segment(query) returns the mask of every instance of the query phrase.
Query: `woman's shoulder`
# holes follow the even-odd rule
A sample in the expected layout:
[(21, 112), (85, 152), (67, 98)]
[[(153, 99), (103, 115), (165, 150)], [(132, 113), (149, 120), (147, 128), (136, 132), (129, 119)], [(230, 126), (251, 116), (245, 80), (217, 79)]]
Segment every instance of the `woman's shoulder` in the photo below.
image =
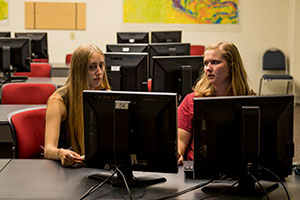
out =
[(64, 99), (62, 95), (57, 91), (56, 91), (48, 98), (47, 105), (47, 106), (52, 105), (57, 105), (61, 104), (65, 105)]
[(184, 97), (183, 102), (187, 102), (185, 103), (189, 102), (193, 101), (193, 100), (195, 96), (195, 92), (192, 92), (188, 94)]

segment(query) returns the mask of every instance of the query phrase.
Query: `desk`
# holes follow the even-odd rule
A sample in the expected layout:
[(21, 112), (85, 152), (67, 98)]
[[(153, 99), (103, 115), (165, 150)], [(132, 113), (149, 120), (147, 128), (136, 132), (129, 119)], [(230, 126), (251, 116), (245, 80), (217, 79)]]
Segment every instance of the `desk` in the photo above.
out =
[(14, 154), (14, 149), (13, 151), (14, 144), (14, 140), (11, 131), (7, 116), (11, 113), (18, 110), (28, 108), (35, 107), (39, 107), (43, 105), (14, 105), (4, 104), (0, 104), (0, 158), (12, 158)]
[(50, 63), (51, 65), (51, 77), (68, 77), (69, 73), (70, 65), (69, 65), (65, 63)]
[[(57, 161), (42, 159), (32, 160), (34, 159), (14, 159), (0, 172), (0, 199), (2, 198), (47, 199), (77, 199), (83, 195), (90, 187), (100, 182), (88, 179), (87, 176), (102, 170), (87, 168), (65, 168)], [(155, 199), (178, 192), (196, 185), (208, 181), (206, 180), (197, 180), (185, 179), (183, 171), (183, 167), (179, 167), (179, 174), (173, 174), (161, 173), (160, 175), (167, 178), (167, 182), (158, 184), (145, 188), (131, 188), (132, 194), (135, 200), (142, 195), (145, 195), (138, 199)], [(130, 199), (125, 188), (115, 188), (110, 185), (106, 184), (86, 199)], [(291, 199), (296, 200), (300, 193), (300, 176), (293, 175), (287, 178), (286, 183)], [(202, 189), (198, 189), (175, 198), (177, 199), (198, 199), (207, 195), (200, 190)], [(280, 187), (268, 194), (271, 200), (284, 200), (286, 197), (282, 187)], [(236, 200), (242, 197), (224, 195), (213, 198), (214, 199)], [(150, 173), (136, 172), (134, 173), (137, 177), (140, 175), (148, 175)], [(242, 198), (245, 199), (265, 199), (265, 197), (254, 198)]]
[(33, 83), (53, 83), (57, 85), (59, 87), (63, 86), (65, 83), (67, 79), (67, 77), (28, 77), (28, 80), (27, 78), (26, 82)]
[(0, 174), (2, 170), (7, 164), (10, 160), (8, 159), (0, 159)]

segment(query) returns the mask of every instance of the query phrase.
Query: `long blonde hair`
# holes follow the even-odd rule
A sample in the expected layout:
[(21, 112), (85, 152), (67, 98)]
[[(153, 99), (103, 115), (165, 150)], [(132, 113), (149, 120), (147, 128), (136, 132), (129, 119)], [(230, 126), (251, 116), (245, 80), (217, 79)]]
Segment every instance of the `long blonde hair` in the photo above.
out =
[[(247, 74), (244, 67), (241, 57), (237, 48), (233, 43), (221, 41), (213, 45), (206, 47), (205, 51), (210, 50), (219, 50), (221, 53), (223, 59), (225, 59), (230, 70), (231, 78), (231, 83), (227, 90), (227, 95), (234, 95), (232, 96), (241, 95), (250, 95), (255, 94), (249, 87), (247, 80)], [(215, 90), (212, 84), (210, 84), (208, 79), (204, 72), (200, 78), (193, 89), (196, 96), (215, 96)]]
[[(95, 53), (100, 53), (104, 58), (104, 54), (96, 45), (87, 44), (89, 45), (81, 45), (74, 51), (72, 55), (69, 76), (65, 86), (60, 90), (64, 90), (66, 94), (68, 103), (67, 116), (68, 121), (67, 122), (67, 128), (69, 131), (70, 144), (74, 151), (79, 152), (82, 156), (84, 153), (84, 133), (83, 110), (83, 103), (82, 94), (83, 90), (89, 89), (88, 74), (89, 67), (91, 56)], [(101, 84), (98, 89), (106, 90), (110, 90), (110, 88), (105, 68), (104, 66), (103, 79)]]

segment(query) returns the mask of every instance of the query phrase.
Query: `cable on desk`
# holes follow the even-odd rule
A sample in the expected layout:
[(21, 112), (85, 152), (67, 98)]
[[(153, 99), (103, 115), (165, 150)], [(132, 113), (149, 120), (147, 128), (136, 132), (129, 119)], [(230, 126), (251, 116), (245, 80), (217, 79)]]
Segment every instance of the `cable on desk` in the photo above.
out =
[(273, 172), (267, 168), (259, 165), (258, 166), (271, 174), (276, 178), (283, 187), (284, 189), (288, 200), (290, 200), (290, 197), (287, 189), (279, 177)]
[(182, 191), (176, 193), (169, 196), (163, 197), (156, 200), (163, 200), (179, 196), (194, 190), (202, 187), (209, 184), (214, 181), (218, 179), (216, 178), (214, 179), (212, 179), (204, 183), (199, 184), (194, 186), (190, 188), (188, 188)]
[(107, 182), (114, 176), (117, 171), (118, 170), (114, 170), (112, 174), (107, 178), (99, 184), (91, 187), (87, 192), (82, 195), (79, 199), (82, 200), (94, 192), (99, 188), (105, 184)]
[(5, 167), (1, 167), (3, 168), (0, 170), (0, 174), (4, 169), (12, 160), (13, 159), (9, 159), (9, 161), (3, 166)]
[(116, 169), (121, 175), (123, 179), (125, 185), (130, 198), (130, 200), (133, 200), (133, 198), (128, 185), (125, 177), (121, 170), (117, 167), (116, 168)]
[(267, 198), (267, 200), (269, 200), (269, 196), (267, 192), (263, 186), (261, 184), (256, 178), (253, 174), (250, 174), (251, 176), (259, 186), (262, 190), (263, 191)]
[(218, 196), (227, 190), (231, 188), (240, 182), (238, 181), (235, 182), (231, 185), (225, 188), (219, 192), (216, 193), (199, 199), (197, 200), (200, 200), (206, 199)]

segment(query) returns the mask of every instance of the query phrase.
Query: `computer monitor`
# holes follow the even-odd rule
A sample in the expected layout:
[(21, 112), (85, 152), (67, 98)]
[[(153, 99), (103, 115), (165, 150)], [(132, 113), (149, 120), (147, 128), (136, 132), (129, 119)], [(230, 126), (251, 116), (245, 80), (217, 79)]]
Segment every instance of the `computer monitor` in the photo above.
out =
[(196, 82), (203, 71), (203, 56), (153, 56), (153, 67), (152, 86), (151, 91), (158, 92), (174, 92), (178, 94), (179, 102), (184, 98), (184, 96), (192, 91), (192, 87)]
[(186, 55), (190, 55), (190, 43), (156, 43), (154, 44), (149, 44), (149, 73), (149, 77), (152, 78), (153, 70), (153, 62), (152, 57), (155, 56), (171, 56)]
[(47, 36), (47, 32), (26, 32), (22, 33), (15, 33), (15, 37), (28, 37), (31, 39), (32, 53), (32, 58), (35, 59), (42, 59), (40, 58), (48, 59), (48, 49)]
[(131, 52), (141, 52), (148, 53), (148, 44), (142, 44), (136, 43), (134, 44), (107, 44), (106, 47), (106, 52), (122, 52), (126, 53)]
[(255, 182), (252, 175), (258, 180), (279, 181), (268, 170), (272, 171), (278, 178), (283, 179), (292, 173), (292, 159), (294, 154), (293, 131), (293, 127), (294, 95), (277, 95), (275, 96), (241, 96), (219, 97), (195, 98), (194, 103), (193, 133), (194, 137), (194, 179), (205, 179), (218, 177), (220, 174), (230, 178), (235, 178), (239, 180), (239, 189), (250, 194), (254, 192)]
[(182, 31), (152, 31), (151, 34), (151, 43), (161, 43), (182, 42)]
[[(83, 90), (84, 118), (85, 163), (87, 167), (97, 168), (109, 170), (115, 170), (117, 166), (122, 172), (126, 178), (129, 185), (134, 184), (133, 171), (161, 172), (168, 173), (178, 173), (177, 158), (177, 102), (176, 93), (163, 93), (112, 91)], [(158, 182), (166, 181), (166, 179), (159, 176), (148, 180), (141, 177), (136, 177), (138, 183), (143, 183), (140, 186), (150, 185)], [(92, 175), (92, 178), (103, 178), (112, 174), (108, 173)], [(117, 179), (122, 179), (119, 173)]]
[(105, 55), (106, 69), (109, 82), (113, 90), (118, 91), (147, 91), (147, 72), (148, 70), (147, 59), (148, 53), (132, 53), (110, 52), (106, 52)]
[(0, 32), (0, 37), (11, 37), (11, 32)]
[(23, 80), (27, 78), (25, 77), (11, 77), (11, 72), (30, 72), (31, 51), (30, 40), (31, 39), (25, 38), (6, 38), (2, 37), (4, 38), (0, 38), (0, 61), (1, 63), (0, 70), (4, 76), (0, 79), (2, 83), (9, 82), (12, 80)]
[(149, 43), (149, 33), (147, 32), (117, 32), (117, 43)]

